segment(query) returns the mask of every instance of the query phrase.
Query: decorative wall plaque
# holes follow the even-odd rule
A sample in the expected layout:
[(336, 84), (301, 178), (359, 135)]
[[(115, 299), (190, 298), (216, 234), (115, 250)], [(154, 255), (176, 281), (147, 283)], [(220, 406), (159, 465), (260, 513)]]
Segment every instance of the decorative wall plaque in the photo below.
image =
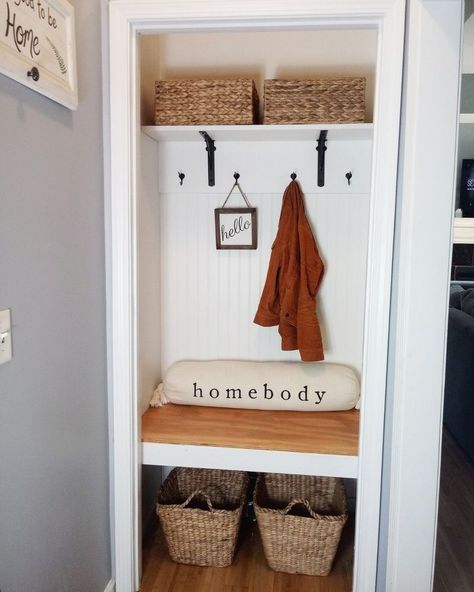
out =
[(74, 16), (74, 8), (65, 0), (0, 0), (0, 72), (71, 109), (78, 108)]
[[(251, 206), (245, 194), (242, 190), (238, 181), (240, 174), (234, 173), (235, 182), (232, 187), (222, 207), (215, 209), (215, 223), (216, 247), (218, 250), (225, 249), (257, 249), (257, 210)], [(247, 206), (246, 208), (225, 207), (226, 204), (232, 192), (236, 188), (238, 189)]]

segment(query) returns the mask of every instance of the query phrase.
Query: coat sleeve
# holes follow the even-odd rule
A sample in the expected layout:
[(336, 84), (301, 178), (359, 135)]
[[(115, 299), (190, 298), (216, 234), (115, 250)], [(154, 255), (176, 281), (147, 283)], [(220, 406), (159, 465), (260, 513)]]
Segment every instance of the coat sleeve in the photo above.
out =
[(324, 355), (321, 332), (316, 310), (316, 297), (324, 272), (324, 265), (319, 253), (308, 222), (306, 218), (300, 228), (299, 242), (300, 250), (300, 272), (297, 317), (297, 335), (298, 347), (303, 361), (318, 361), (324, 359)]

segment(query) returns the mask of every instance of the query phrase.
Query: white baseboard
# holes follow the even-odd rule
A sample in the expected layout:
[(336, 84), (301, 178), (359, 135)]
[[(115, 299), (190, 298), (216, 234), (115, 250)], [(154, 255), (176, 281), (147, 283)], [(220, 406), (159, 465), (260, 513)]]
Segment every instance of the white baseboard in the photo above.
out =
[(105, 592), (115, 592), (115, 580), (113, 579), (111, 579), (108, 583), (104, 591)]

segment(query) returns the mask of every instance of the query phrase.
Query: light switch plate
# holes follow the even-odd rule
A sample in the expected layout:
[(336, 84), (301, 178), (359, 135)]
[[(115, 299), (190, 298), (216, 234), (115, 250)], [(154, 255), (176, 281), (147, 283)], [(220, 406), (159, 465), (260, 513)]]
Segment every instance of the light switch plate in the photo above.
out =
[(12, 359), (12, 346), (11, 323), (11, 318), (10, 309), (0, 310), (0, 364), (7, 362)]

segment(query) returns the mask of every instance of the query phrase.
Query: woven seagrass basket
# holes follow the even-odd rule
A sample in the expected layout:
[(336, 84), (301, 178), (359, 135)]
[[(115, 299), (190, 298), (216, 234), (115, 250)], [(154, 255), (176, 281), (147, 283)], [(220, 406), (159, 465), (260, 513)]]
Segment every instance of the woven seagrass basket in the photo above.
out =
[(264, 124), (302, 124), (325, 123), (348, 123), (365, 122), (365, 78), (345, 77), (347, 78), (308, 80), (264, 80)]
[(274, 474), (262, 474), (258, 477), (254, 493), (254, 508), (267, 562), (274, 571), (324, 576), (330, 573), (343, 528), (347, 520), (346, 496), (343, 482), (337, 478)]
[(236, 79), (234, 80), (161, 80), (155, 82), (155, 125), (249, 125), (258, 122), (258, 97), (254, 82), (249, 79)]
[(170, 474), (161, 487), (158, 498), (157, 511), (165, 536), (171, 558), (176, 562), (204, 566), (226, 567), (232, 563), (248, 484), (247, 473), (234, 471), (187, 468), (175, 468)]

